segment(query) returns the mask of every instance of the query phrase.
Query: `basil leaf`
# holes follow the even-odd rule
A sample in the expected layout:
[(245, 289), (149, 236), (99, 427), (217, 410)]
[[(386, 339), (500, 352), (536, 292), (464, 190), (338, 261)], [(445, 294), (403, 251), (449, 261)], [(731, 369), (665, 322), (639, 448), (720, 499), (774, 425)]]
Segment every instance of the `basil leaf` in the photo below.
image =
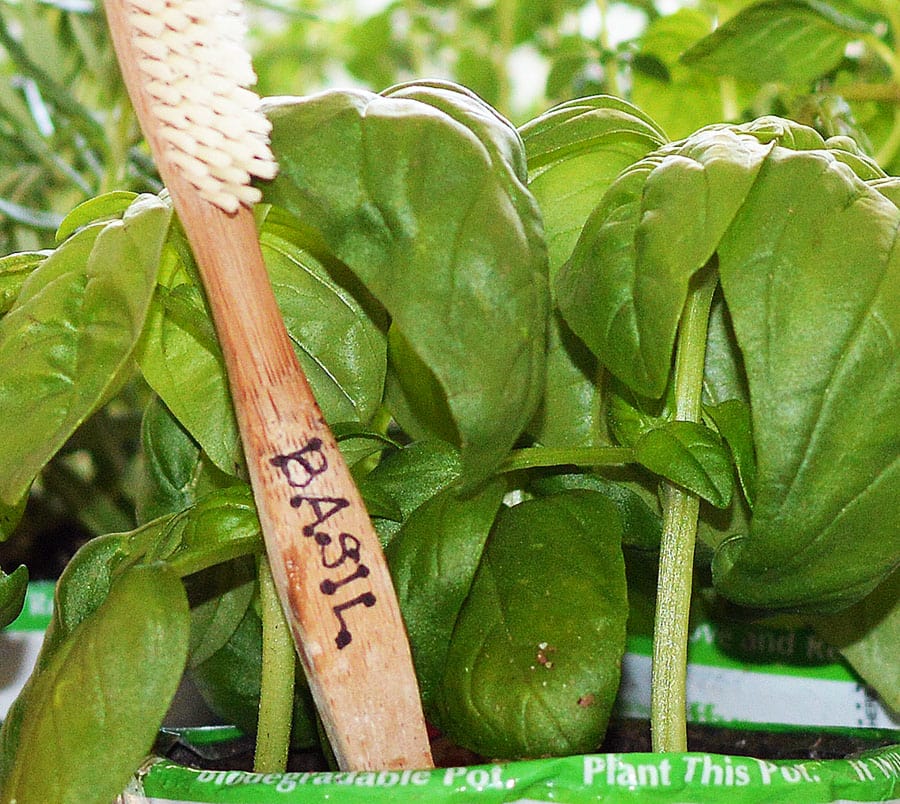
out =
[(718, 508), (725, 508), (730, 505), (733, 491), (733, 469), (728, 451), (718, 434), (701, 424), (685, 421), (672, 421), (646, 432), (635, 444), (635, 456), (638, 461), (653, 472), (692, 492)]
[(529, 485), (529, 490), (541, 496), (567, 489), (584, 489), (600, 493), (615, 505), (622, 525), (622, 541), (623, 545), (647, 551), (658, 551), (662, 532), (662, 521), (659, 514), (658, 495), (655, 487), (651, 490), (639, 484), (642, 479), (646, 484), (646, 476), (641, 474), (639, 467), (633, 466), (605, 469), (604, 473), (610, 477), (594, 472), (575, 474), (552, 475), (541, 478)]
[[(520, 128), (528, 159), (529, 187), (541, 207), (548, 250), (551, 282), (560, 266), (570, 255), (588, 215), (620, 170), (665, 142), (665, 137), (652, 120), (631, 104), (608, 96), (599, 96), (562, 103)], [(599, 368), (596, 360), (557, 315), (550, 322), (545, 389), (541, 408), (529, 427), (532, 437), (546, 446), (587, 446), (602, 442), (604, 435), (598, 388)]]
[(0, 321), (0, 408), (5, 413), (0, 421), (0, 503), (17, 504), (37, 474), (79, 425), (107, 399), (127, 365), (142, 330), (156, 279), (159, 257), (170, 219), (170, 209), (154, 196), (142, 196), (130, 207), (123, 220), (87, 228), (58, 248), (30, 274), (11, 310)]
[(680, 143), (664, 147), (628, 168), (611, 187), (586, 224), (570, 261), (561, 270), (556, 284), (560, 309), (573, 329), (612, 372), (643, 397), (660, 398), (668, 381), (675, 336), (691, 277), (708, 262), (751, 186), (770, 148), (753, 135), (723, 127), (709, 127)]
[(189, 655), (189, 668), (203, 663), (220, 650), (231, 637), (243, 619), (256, 594), (256, 562), (251, 556), (218, 564), (187, 577), (185, 583), (191, 610), (191, 621)]
[(82, 228), (90, 224), (107, 219), (117, 219), (122, 217), (137, 198), (137, 193), (123, 191), (113, 191), (87, 200), (78, 205), (67, 214), (58, 227), (56, 234), (56, 241), (58, 245)]
[(712, 420), (727, 444), (734, 462), (744, 495), (751, 507), (755, 498), (756, 488), (756, 462), (752, 431), (751, 411), (748, 404), (740, 400), (729, 400), (714, 406), (704, 406), (704, 411)]
[(24, 606), (28, 585), (29, 574), (26, 566), (22, 565), (8, 575), (0, 569), (0, 628), (4, 628), (18, 618)]
[[(350, 420), (367, 422), (382, 400), (386, 359), (385, 337), (354, 296), (331, 277), (323, 264), (293, 240), (283, 217), (276, 214), (267, 217), (260, 235), (262, 251), (276, 297), (297, 356), (326, 419), (338, 421)], [(145, 378), (218, 468), (230, 475), (240, 474), (243, 459), (221, 353), (199, 284), (195, 281), (192, 259), (174, 236), (161, 275), (162, 288), (154, 298), (140, 360)]]
[(849, 608), (835, 615), (817, 617), (811, 621), (816, 630), (827, 642), (836, 647), (859, 675), (878, 692), (886, 704), (895, 712), (900, 711), (900, 687), (897, 683), (898, 651), (900, 644), (900, 573), (896, 572), (862, 600)]
[(469, 93), (447, 86), (426, 86), (416, 90), (407, 87), (386, 97), (360, 91), (326, 92), (306, 99), (286, 99), (266, 106), (273, 125), (272, 143), (281, 168), (279, 177), (264, 186), (265, 199), (285, 208), (311, 228), (336, 258), (347, 265), (390, 314), (393, 325), (439, 382), (454, 422), (470, 483), (484, 477), (501, 461), (524, 428), (536, 406), (541, 389), (546, 329), (546, 261), (537, 206), (523, 184), (521, 146), (514, 129)]
[(720, 80), (714, 76), (705, 74), (682, 63), (680, 59), (682, 53), (711, 32), (712, 18), (705, 10), (693, 7), (682, 7), (672, 13), (659, 16), (648, 24), (636, 43), (637, 51), (633, 57), (631, 100), (659, 123), (671, 138), (677, 139), (686, 136), (712, 121), (720, 120), (729, 101), (738, 103), (740, 108), (748, 108), (755, 94), (736, 81), (730, 91), (738, 97), (726, 98)]
[(528, 158), (529, 187), (541, 208), (549, 254), (550, 276), (568, 259), (589, 214), (620, 171), (666, 142), (666, 136), (649, 117), (631, 103), (609, 96), (596, 96), (569, 101), (558, 105), (519, 128)]
[(178, 577), (163, 565), (135, 567), (118, 577), (100, 606), (73, 631), (65, 641), (57, 645), (51, 658), (32, 676), (3, 729), (2, 789), (9, 800), (58, 802), (62, 804), (106, 804), (122, 791), (139, 763), (149, 751), (183, 673), (188, 644), (189, 614), (184, 590)]
[(461, 497), (455, 488), (444, 489), (412, 512), (386, 550), (386, 555), (408, 632), (426, 714), (431, 712), (443, 673), (451, 637), (459, 612), (468, 593), (482, 554), (483, 547), (505, 492), (505, 485), (497, 480), (486, 485), (473, 496)]
[(0, 315), (7, 313), (12, 307), (26, 280), (48, 257), (52, 252), (43, 251), (15, 253), (0, 259)]
[(246, 483), (228, 487), (208, 494), (180, 513), (161, 517), (127, 534), (130, 552), (141, 557), (142, 562), (163, 562), (181, 576), (190, 575), (220, 563), (249, 554), (260, 553), (263, 549), (260, 529), (251, 489)]
[(872, 31), (870, 26), (862, 21), (837, 12), (829, 4), (815, 0), (770, 0), (753, 4), (743, 9), (710, 34), (685, 52), (681, 58), (684, 63), (717, 75), (731, 75), (760, 83), (777, 82), (804, 85), (829, 72), (839, 64), (849, 43)]
[(590, 491), (571, 491), (529, 501), (502, 511), (490, 536), (472, 586), (458, 618), (447, 657), (440, 700), (440, 727), (455, 741), (486, 756), (520, 757), (580, 753), (596, 749), (602, 737), (619, 682), (619, 666), (624, 648), (627, 597), (618, 516), (611, 501)]
[(139, 523), (145, 523), (164, 515), (183, 511), (211, 491), (236, 483), (235, 479), (221, 472), (213, 466), (197, 444), (159, 398), (154, 396), (145, 408), (141, 428), (142, 454), (144, 471), (137, 497), (137, 514)]
[(743, 354), (750, 389), (758, 478), (752, 526), (746, 538), (729, 540), (720, 547), (713, 566), (715, 584), (722, 594), (745, 605), (776, 607), (820, 605), (843, 606), (862, 598), (895, 568), (900, 550), (900, 464), (896, 460), (900, 417), (900, 362), (897, 358), (900, 327), (900, 256), (894, 244), (900, 213), (894, 204), (860, 180), (828, 151), (793, 152), (776, 147), (719, 249), (721, 282)]
[(28, 499), (28, 492), (22, 495), (19, 501), (11, 505), (9, 505), (0, 500), (0, 542), (4, 541), (12, 535), (23, 517)]
[(402, 522), (421, 504), (458, 480), (460, 473), (459, 452), (449, 444), (439, 441), (420, 441), (415, 442), (385, 457), (377, 467), (360, 482), (359, 489), (364, 498), (382, 500), (382, 507), (390, 510), (389, 520), (381, 519), (374, 522), (385, 546), (398, 531)]

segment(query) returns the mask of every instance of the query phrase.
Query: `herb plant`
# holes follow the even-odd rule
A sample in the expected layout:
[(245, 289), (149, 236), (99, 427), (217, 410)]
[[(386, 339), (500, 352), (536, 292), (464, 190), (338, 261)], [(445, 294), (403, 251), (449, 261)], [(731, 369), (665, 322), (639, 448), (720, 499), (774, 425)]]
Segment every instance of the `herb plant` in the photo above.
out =
[[(900, 412), (900, 257), (895, 246), (900, 188), (854, 141), (770, 115), (745, 124), (705, 126), (675, 142), (639, 107), (604, 94), (561, 103), (517, 129), (483, 100), (455, 83), (433, 81), (271, 100), (267, 105), (280, 171), (257, 210), (260, 238), (273, 286), (303, 367), (352, 467), (384, 544), (406, 620), (427, 716), (456, 742), (489, 756), (521, 757), (590, 751), (602, 738), (616, 692), (629, 608), (658, 564), (652, 727), (657, 750), (684, 749), (684, 660), (692, 586), (753, 616), (789, 612), (813, 622), (896, 709), (900, 707), (896, 678)], [(257, 751), (260, 769), (279, 763), (289, 731), (295, 746), (318, 740), (314, 713), (272, 606), (264, 555), (218, 346), (189, 250), (165, 196), (118, 191), (90, 199), (63, 218), (53, 249), (18, 252), (0, 260), (0, 527), (12, 534), (34, 481), (74, 434), (123, 392), (143, 398), (140, 463), (132, 469), (138, 528), (91, 539), (59, 580), (53, 621), (35, 671), (0, 731), (0, 800), (108, 802), (144, 758), (185, 671), (221, 716), (263, 736), (281, 722), (284, 738)], [(20, 609), (28, 573), (21, 568), (0, 580), (0, 612), (8, 623)]]

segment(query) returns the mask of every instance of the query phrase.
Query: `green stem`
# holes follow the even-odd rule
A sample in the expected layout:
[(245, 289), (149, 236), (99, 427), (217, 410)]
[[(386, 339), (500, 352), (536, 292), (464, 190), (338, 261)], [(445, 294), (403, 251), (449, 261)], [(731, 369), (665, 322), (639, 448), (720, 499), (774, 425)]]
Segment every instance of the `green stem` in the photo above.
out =
[(609, 32), (609, 7), (608, 0), (595, 0), (601, 16), (601, 26), (599, 34), (599, 42), (604, 54), (604, 88), (609, 94), (617, 96), (621, 94), (618, 71), (618, 64), (613, 60), (607, 58), (610, 51)]
[(624, 447), (602, 446), (600, 447), (568, 448), (535, 447), (517, 450), (508, 456), (501, 466), (499, 471), (504, 473), (534, 468), (570, 465), (591, 467), (626, 464), (634, 461), (633, 449)]
[[(664, 481), (660, 494), (663, 513), (663, 522), (653, 647), (651, 697), (651, 726), (653, 750), (657, 752), (687, 751), (686, 726), (686, 680), (693, 560), (700, 501), (695, 495)], [(695, 278), (680, 322), (674, 374), (675, 420), (699, 421), (709, 313), (717, 278), (716, 271), (707, 268)]]
[(283, 772), (286, 768), (288, 755), (293, 711), (294, 683), (296, 660), (293, 641), (279, 601), (267, 559), (263, 555), (259, 562), (259, 578), (263, 639), (262, 672), (259, 715), (254, 770), (261, 773)]

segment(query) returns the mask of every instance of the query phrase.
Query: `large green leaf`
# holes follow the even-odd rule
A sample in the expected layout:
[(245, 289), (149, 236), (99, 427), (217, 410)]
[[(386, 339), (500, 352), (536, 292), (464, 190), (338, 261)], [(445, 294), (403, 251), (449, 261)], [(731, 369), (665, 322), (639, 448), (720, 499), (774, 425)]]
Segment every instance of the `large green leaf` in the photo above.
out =
[(387, 549), (386, 554), (408, 632), (426, 714), (430, 714), (443, 674), (449, 644), (459, 612), (468, 593), (482, 554), (483, 547), (505, 492), (505, 484), (493, 480), (472, 496), (460, 497), (458, 490), (451, 487), (440, 492), (413, 511)]
[(288, 99), (266, 106), (273, 125), (272, 142), (281, 167), (279, 177), (263, 188), (266, 199), (284, 207), (313, 230), (334, 256), (346, 264), (389, 312), (393, 325), (432, 374), (446, 397), (470, 479), (483, 477), (502, 460), (527, 423), (537, 403), (542, 383), (546, 325), (546, 256), (537, 207), (524, 185), (524, 157), (516, 130), (474, 96), (450, 84), (396, 87), (386, 97), (360, 91), (329, 92), (303, 99)]
[(667, 141), (659, 127), (638, 108), (622, 100), (608, 96), (593, 96), (559, 104), (520, 128), (527, 155), (529, 188), (541, 207), (548, 249), (551, 280), (555, 272), (570, 255), (587, 217), (620, 171)]
[[(608, 96), (597, 96), (562, 103), (520, 128), (528, 159), (529, 187), (541, 207), (548, 247), (551, 282), (560, 267), (570, 255), (588, 216), (612, 181), (622, 169), (666, 141), (664, 135), (652, 120), (631, 104)], [(597, 385), (599, 370), (596, 361), (558, 316), (551, 319), (547, 355), (546, 385), (541, 407), (528, 431), (545, 446), (585, 446), (601, 442), (604, 433)]]
[(860, 599), (897, 565), (900, 548), (900, 262), (896, 241), (900, 210), (861, 181), (829, 151), (796, 152), (775, 148), (719, 248), (721, 281), (743, 355), (749, 384), (758, 473), (754, 515), (749, 536), (724, 542), (714, 564), (716, 585), (724, 594), (749, 606), (793, 606), (822, 602), (840, 605)]
[[(748, 534), (722, 542), (713, 567), (718, 590), (738, 602), (754, 606), (846, 605), (861, 598), (896, 566), (898, 557), (900, 404), (897, 342), (900, 285), (894, 241), (899, 213), (883, 180), (867, 183), (879, 170), (840, 139), (824, 141), (814, 130), (772, 117), (731, 128), (711, 127), (650, 155), (622, 173), (594, 212), (570, 262), (560, 274), (559, 305), (574, 329), (611, 369), (639, 395), (659, 397), (667, 382), (686, 279), (704, 263), (719, 270), (727, 312), (713, 330), (714, 356), (708, 394), (745, 396), (739, 374), (744, 372), (751, 406), (756, 469), (754, 513)], [(753, 489), (751, 453), (745, 433), (737, 443), (744, 486)]]
[(73, 631), (64, 642), (57, 645), (50, 660), (30, 680), (20, 700), (14, 732), (16, 739), (2, 767), (2, 801), (23, 804), (54, 802), (61, 804), (106, 804), (122, 791), (135, 769), (148, 753), (184, 671), (190, 623), (186, 596), (179, 578), (163, 564), (132, 568), (116, 579), (103, 603)]
[(757, 136), (717, 125), (700, 131), (686, 140), (661, 148), (625, 170), (610, 188), (588, 220), (570, 261), (560, 270), (557, 283), (558, 303), (567, 321), (608, 368), (634, 390), (647, 397), (658, 398), (666, 388), (677, 326), (686, 300), (690, 278), (708, 262), (751, 186), (771, 146), (760, 142)]
[(865, 22), (836, 12), (828, 3), (815, 0), (766, 0), (744, 9), (683, 54), (682, 60), (687, 64), (720, 75), (730, 75), (762, 83), (775, 81), (803, 85), (821, 77), (839, 64), (847, 44), (872, 30)]
[(486, 545), (476, 577), (458, 619), (448, 653), (441, 695), (440, 725), (457, 742), (487, 756), (519, 757), (579, 753), (596, 749), (602, 737), (619, 682), (619, 666), (624, 648), (627, 596), (620, 540), (621, 528), (614, 504), (600, 494), (588, 491), (568, 491), (529, 501), (502, 511)]
[[(275, 295), (300, 363), (328, 421), (369, 421), (382, 399), (387, 351), (384, 336), (351, 292), (335, 281), (321, 262), (299, 244), (305, 238), (285, 215), (273, 214), (263, 222), (260, 237), (263, 254)], [(194, 275), (192, 261), (178, 235), (174, 237), (166, 254), (159, 288), (151, 307), (147, 334), (139, 359), (145, 378), (218, 468), (230, 474), (237, 473), (243, 461), (222, 358), (201, 289)]]
[(30, 274), (9, 313), (0, 320), (0, 419), (0, 503), (17, 504), (41, 468), (56, 453), (77, 427), (106, 399), (126, 366), (143, 329), (156, 278), (160, 253), (168, 228), (171, 209), (155, 196), (142, 196), (129, 208), (122, 220), (90, 226), (68, 240)]

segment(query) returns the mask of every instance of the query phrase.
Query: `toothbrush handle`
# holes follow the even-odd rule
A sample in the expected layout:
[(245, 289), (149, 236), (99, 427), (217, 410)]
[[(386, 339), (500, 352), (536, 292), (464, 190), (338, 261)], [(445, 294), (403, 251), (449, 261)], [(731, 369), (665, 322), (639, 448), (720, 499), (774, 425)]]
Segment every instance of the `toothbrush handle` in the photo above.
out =
[[(235, 407), (272, 570), (314, 697), (340, 767), (354, 770), (429, 767), (432, 763), (407, 637), (383, 553), (360, 496), (294, 354), (262, 262), (253, 214), (244, 208), (232, 219), (191, 196), (186, 209), (179, 210), (198, 262), (225, 357)], [(180, 205), (175, 182), (170, 188), (177, 209)]]
[(272, 572), (316, 704), (339, 765), (347, 771), (431, 767), (432, 760), (406, 633), (385, 559), (361, 498), (295, 356), (263, 262), (252, 211), (243, 206), (232, 216), (203, 200), (170, 160), (143, 84), (123, 0), (106, 0), (105, 7), (113, 41), (134, 108), (197, 260), (225, 360), (230, 387)]

